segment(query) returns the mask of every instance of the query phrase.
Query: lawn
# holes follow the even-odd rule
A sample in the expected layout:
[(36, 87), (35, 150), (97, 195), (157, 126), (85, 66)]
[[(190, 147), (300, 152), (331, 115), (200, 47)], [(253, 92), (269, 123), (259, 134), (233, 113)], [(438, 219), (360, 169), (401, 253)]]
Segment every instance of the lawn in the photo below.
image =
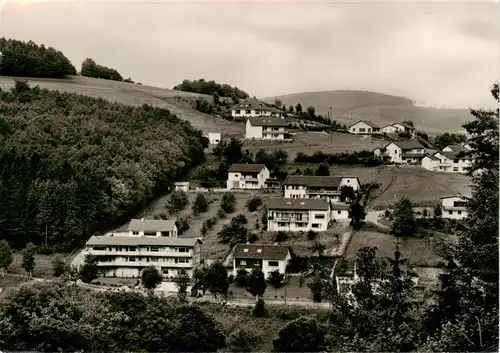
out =
[[(306, 300), (311, 299), (311, 292), (307, 285), (308, 279), (301, 287), (299, 284), (299, 278), (295, 276), (293, 277), (288, 277), (287, 284), (280, 288), (276, 288), (268, 283), (264, 295), (264, 300), (284, 300), (286, 295), (286, 300)], [(233, 298), (238, 299), (256, 299), (245, 288), (241, 288), (234, 283), (230, 285), (229, 292), (229, 301)]]
[[(156, 107), (165, 108), (169, 110), (180, 118), (189, 121), (194, 127), (206, 132), (216, 131), (222, 132), (226, 137), (244, 135), (245, 127), (243, 123), (232, 122), (199, 112), (190, 107), (190, 101), (194, 100), (200, 97), (211, 101), (213, 97), (203, 95), (129, 83), (106, 80), (77, 76), (70, 76), (66, 79), (57, 79), (27, 78), (31, 86), (39, 86), (46, 89), (79, 94), (96, 98), (102, 98), (114, 102), (130, 105), (140, 105), (147, 104)], [(12, 77), (0, 77), (0, 88), (7, 89), (15, 86)]]
[[(68, 258), (68, 254), (55, 254), (51, 255), (35, 255), (35, 266), (34, 270), (32, 274), (33, 277), (50, 279), (54, 278), (53, 273), (53, 267), (52, 263), (55, 257), (58, 256), (64, 261)], [(22, 261), (23, 257), (21, 252), (17, 252), (13, 254), (13, 260), (10, 267), (8, 272), (12, 274), (21, 275), (29, 275), (22, 267)]]
[[(399, 241), (400, 251), (405, 258), (408, 258), (410, 264), (417, 266), (434, 267), (438, 265), (440, 258), (437, 253), (437, 249), (438, 243), (437, 239), (428, 237), (402, 239)], [(357, 250), (363, 247), (372, 246), (378, 247), (378, 257), (392, 257), (395, 250), (396, 242), (396, 238), (390, 234), (386, 234), (370, 231), (355, 231), (345, 253), (345, 259), (350, 260), (355, 259)]]
[(255, 152), (260, 149), (273, 150), (281, 149), (287, 152), (292, 160), (299, 152), (308, 153), (310, 154), (317, 151), (321, 151), (325, 153), (332, 153), (351, 152), (365, 150), (373, 150), (378, 147), (386, 145), (388, 141), (367, 136), (363, 137), (351, 134), (339, 133), (335, 133), (331, 134), (323, 132), (299, 132), (293, 135), (294, 142), (257, 141), (246, 140), (244, 143), (244, 148), (252, 152)]

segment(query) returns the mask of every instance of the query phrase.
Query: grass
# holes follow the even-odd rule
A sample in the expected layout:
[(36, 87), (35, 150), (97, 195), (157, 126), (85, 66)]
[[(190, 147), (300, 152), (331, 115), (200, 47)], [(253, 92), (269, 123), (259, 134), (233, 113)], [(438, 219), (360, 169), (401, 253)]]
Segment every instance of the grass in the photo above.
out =
[(0, 302), (4, 301), (14, 290), (22, 284), (30, 281), (30, 279), (26, 277), (20, 277), (14, 276), (10, 274), (6, 274), (4, 277), (0, 277)]
[[(280, 288), (276, 288), (268, 283), (266, 290), (264, 294), (264, 300), (284, 300), (286, 295), (286, 300), (305, 300), (310, 299), (311, 295), (310, 289), (307, 286), (307, 282), (300, 287), (298, 277), (288, 277), (287, 284)], [(229, 297), (229, 301), (233, 298), (240, 299), (256, 299), (244, 288), (238, 287), (234, 283), (230, 285), (229, 291), (233, 293)]]
[(293, 320), (303, 316), (315, 318), (320, 322), (327, 322), (326, 312), (316, 310), (312, 309), (286, 306), (266, 306), (268, 313), (267, 317), (258, 318), (252, 317), (252, 308), (223, 306), (210, 303), (198, 304), (206, 311), (212, 314), (217, 321), (222, 324), (227, 336), (240, 329), (253, 332), (261, 339), (254, 351), (263, 352), (269, 352), (273, 350), (272, 341), (277, 338), (280, 329)]
[[(39, 85), (42, 88), (59, 91), (84, 95), (96, 98), (102, 98), (114, 102), (130, 105), (141, 105), (146, 104), (157, 107), (165, 108), (169, 110), (180, 118), (189, 121), (194, 127), (206, 132), (221, 132), (226, 136), (235, 136), (244, 134), (245, 127), (243, 123), (232, 122), (199, 112), (191, 108), (190, 102), (200, 97), (204, 98), (211, 101), (213, 97), (198, 94), (135, 84), (77, 76), (70, 76), (66, 79), (58, 79), (26, 78), (31, 86)], [(2, 76), (0, 79), (0, 88), (5, 89), (10, 89), (15, 84), (11, 77)]]
[[(429, 237), (422, 238), (415, 237), (399, 240), (400, 251), (405, 258), (408, 258), (410, 264), (417, 266), (434, 267), (439, 266), (440, 258), (437, 253), (437, 240)], [(350, 260), (355, 259), (357, 250), (363, 247), (372, 246), (378, 247), (378, 257), (392, 257), (395, 250), (396, 242), (396, 238), (390, 234), (386, 234), (370, 231), (355, 231), (345, 253), (345, 259)]]
[[(35, 266), (34, 270), (32, 274), (33, 277), (50, 279), (54, 278), (53, 273), (53, 267), (52, 262), (56, 256), (60, 256), (60, 257), (64, 262), (68, 255), (66, 254), (40, 255), (36, 254), (35, 257)], [(24, 275), (29, 275), (22, 267), (22, 261), (23, 257), (21, 252), (13, 253), (13, 260), (9, 269), (9, 274)]]
[(287, 152), (292, 160), (299, 152), (310, 153), (320, 150), (325, 153), (332, 153), (351, 152), (365, 150), (373, 150), (378, 147), (386, 145), (389, 141), (370, 137), (370, 136), (365, 137), (357, 136), (352, 134), (336, 133), (331, 134), (323, 132), (299, 132), (293, 135), (294, 142), (258, 141), (254, 141), (248, 140), (244, 141), (244, 148), (254, 152), (262, 148), (268, 151), (273, 150), (281, 149)]

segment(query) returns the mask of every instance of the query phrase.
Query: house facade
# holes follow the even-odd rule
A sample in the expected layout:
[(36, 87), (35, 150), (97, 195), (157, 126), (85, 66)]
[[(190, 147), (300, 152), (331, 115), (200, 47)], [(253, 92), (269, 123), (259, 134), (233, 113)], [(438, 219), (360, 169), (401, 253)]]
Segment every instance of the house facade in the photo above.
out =
[(209, 132), (209, 133), (205, 135), (209, 140), (209, 144), (211, 145), (215, 145), (219, 144), (222, 140), (222, 137), (220, 132)]
[(383, 127), (382, 127), (381, 131), (384, 133), (397, 133), (398, 131), (398, 130), (395, 126), (391, 124), (392, 125), (387, 125)]
[(247, 98), (231, 108), (231, 116), (234, 118), (239, 118), (262, 117), (282, 117), (284, 113), (280, 110), (269, 106), (265, 103), (255, 98)]
[(283, 183), (284, 189), (284, 197), (297, 199), (302, 198), (326, 198), (333, 201), (340, 201), (341, 189), (343, 186), (350, 187), (355, 191), (359, 190), (361, 186), (359, 179), (355, 177), (316, 176), (288, 175)]
[(264, 164), (232, 164), (228, 171), (227, 190), (236, 189), (257, 189), (264, 188), (266, 184), (266, 180), (270, 178), (270, 172)]
[(243, 270), (250, 272), (255, 268), (260, 268), (267, 279), (271, 273), (277, 270), (280, 274), (285, 274), (286, 268), (292, 257), (292, 253), (289, 246), (264, 244), (237, 244), (233, 251), (233, 276), (236, 277), (239, 270)]
[(286, 132), (287, 122), (284, 118), (268, 117), (259, 117), (257, 118), (251, 118), (247, 119), (246, 124), (246, 130), (245, 137), (248, 139), (279, 140), (284, 140)]
[(332, 204), (331, 202), (331, 218), (336, 221), (341, 222), (346, 221), (350, 221), (349, 214), (349, 205), (342, 203), (337, 203), (333, 202)]
[(466, 199), (460, 196), (453, 196), (441, 198), (442, 208), (442, 218), (453, 219), (459, 220), (467, 217), (467, 210), (465, 206)]
[(382, 127), (381, 131), (385, 133), (392, 133), (409, 132), (411, 136), (412, 139), (415, 138), (415, 128), (412, 126), (405, 123), (392, 123), (394, 124), (387, 125), (383, 127)]
[(348, 127), (348, 131), (353, 134), (365, 134), (380, 133), (380, 127), (370, 121), (362, 120), (361, 120)]
[(182, 191), (186, 192), (189, 191), (190, 187), (190, 182), (175, 182), (174, 185), (176, 191)]
[[(110, 234), (102, 236), (92, 236), (87, 242), (83, 251), (84, 255), (91, 254), (97, 256), (99, 271), (104, 277), (140, 277), (142, 270), (150, 266), (154, 267), (166, 278), (175, 277), (180, 271), (184, 271), (191, 276), (194, 269), (200, 264), (201, 256), (201, 240), (197, 238), (178, 238), (169, 223), (174, 221), (138, 220), (132, 220), (129, 226), (128, 233)], [(170, 232), (171, 236), (165, 235)]]
[(421, 164), (421, 166), (425, 169), (436, 172), (439, 171), (439, 167), (440, 163), (441, 160), (437, 157), (433, 155), (427, 155), (422, 159)]
[[(473, 159), (468, 148), (464, 146), (458, 145), (448, 145), (441, 151), (435, 153), (434, 157), (439, 158), (438, 171), (444, 172), (465, 173), (467, 172), (469, 167), (472, 165)], [(424, 168), (426, 166), (422, 165)]]
[(411, 139), (397, 142), (392, 142), (382, 148), (383, 149), (378, 148), (373, 151), (374, 155), (377, 157), (385, 160), (392, 163), (420, 163), (426, 155), (425, 147), (416, 140)]
[(267, 204), (268, 216), (268, 231), (286, 231), (293, 232), (314, 230), (319, 232), (327, 230), (331, 219), (331, 211), (330, 202), (325, 199), (306, 199), (277, 198), (269, 200)]

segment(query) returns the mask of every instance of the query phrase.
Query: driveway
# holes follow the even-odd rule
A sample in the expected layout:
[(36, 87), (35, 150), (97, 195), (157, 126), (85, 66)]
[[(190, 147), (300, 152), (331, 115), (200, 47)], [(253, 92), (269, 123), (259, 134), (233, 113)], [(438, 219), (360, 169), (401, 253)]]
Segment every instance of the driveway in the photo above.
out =
[(386, 225), (379, 223), (379, 218), (381, 218), (385, 211), (368, 211), (366, 215), (366, 221), (369, 222), (373, 223), (378, 226), (385, 229), (390, 229), (390, 227)]

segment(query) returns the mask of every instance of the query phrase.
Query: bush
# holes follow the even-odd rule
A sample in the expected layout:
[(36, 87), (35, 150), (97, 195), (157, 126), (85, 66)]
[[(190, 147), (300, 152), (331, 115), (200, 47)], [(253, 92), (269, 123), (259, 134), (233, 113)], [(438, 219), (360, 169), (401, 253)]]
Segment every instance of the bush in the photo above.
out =
[(222, 210), (226, 213), (230, 213), (234, 212), (234, 208), (236, 203), (236, 199), (234, 194), (232, 193), (224, 193), (222, 197), (222, 198), (220, 206)]
[(277, 289), (282, 287), (284, 283), (285, 278), (284, 274), (282, 274), (277, 270), (271, 272), (267, 280), (273, 287), (277, 288)]
[(123, 81), (122, 76), (116, 70), (96, 64), (94, 60), (87, 58), (82, 62), (81, 73), (82, 76), (118, 81)]
[(267, 311), (265, 307), (265, 302), (261, 299), (259, 299), (256, 303), (256, 304), (252, 312), (252, 315), (255, 317), (263, 317), (267, 316)]
[(175, 222), (178, 229), (178, 235), (182, 235), (183, 234), (188, 230), (190, 229), (189, 220), (188, 218), (184, 217), (180, 217)]
[(66, 270), (66, 266), (64, 262), (61, 258), (60, 256), (56, 256), (53, 260), (52, 264), (53, 268), (53, 273), (54, 277), (60, 277), (65, 274)]
[(192, 211), (194, 215), (201, 213), (207, 212), (208, 208), (209, 205), (207, 200), (203, 194), (199, 193), (200, 194), (197, 194), (196, 198), (192, 206)]
[(277, 242), (280, 243), (288, 240), (289, 238), (289, 234), (283, 231), (279, 231), (275, 234), (274, 238), (276, 243)]
[(62, 78), (68, 75), (76, 75), (76, 70), (67, 57), (61, 52), (51, 47), (40, 46), (31, 41), (26, 42), (10, 39), (0, 38), (0, 51), (2, 54), (2, 61), (0, 65), (0, 75), (5, 76), (32, 77)]
[(262, 204), (262, 199), (258, 197), (254, 197), (247, 202), (247, 207), (249, 212), (255, 212)]
[(240, 329), (230, 335), (227, 340), (227, 349), (231, 352), (253, 352), (256, 346), (261, 340), (257, 334), (251, 331), (244, 329)]
[(180, 190), (176, 190), (172, 192), (169, 203), (166, 206), (169, 212), (173, 214), (176, 214), (183, 210), (187, 205), (188, 203), (188, 199), (187, 195), (184, 191)]
[(307, 232), (307, 236), (308, 240), (312, 241), (315, 240), (318, 235), (318, 232), (313, 231), (315, 230), (312, 230), (312, 229)]
[(258, 242), (259, 236), (257, 234), (252, 232), (253, 233), (248, 234), (247, 241), (252, 244), (256, 242), (257, 240)]
[(208, 229), (210, 230), (214, 227), (218, 220), (219, 219), (215, 217), (211, 217), (213, 218), (210, 218), (205, 221)]
[(248, 276), (247, 270), (241, 269), (237, 271), (237, 274), (235, 278), (234, 279), (234, 283), (239, 287), (245, 288), (247, 284)]
[(325, 153), (321, 151), (314, 152), (312, 155), (308, 155), (302, 152), (299, 152), (294, 160), (297, 163), (326, 163), (330, 165), (361, 165), (369, 167), (377, 166), (383, 163), (380, 160), (375, 158), (372, 152), (365, 150), (366, 151), (354, 152), (333, 153), (331, 154)]
[(219, 208), (217, 212), (217, 217), (221, 219), (224, 219), (226, 216), (226, 212), (221, 208)]

